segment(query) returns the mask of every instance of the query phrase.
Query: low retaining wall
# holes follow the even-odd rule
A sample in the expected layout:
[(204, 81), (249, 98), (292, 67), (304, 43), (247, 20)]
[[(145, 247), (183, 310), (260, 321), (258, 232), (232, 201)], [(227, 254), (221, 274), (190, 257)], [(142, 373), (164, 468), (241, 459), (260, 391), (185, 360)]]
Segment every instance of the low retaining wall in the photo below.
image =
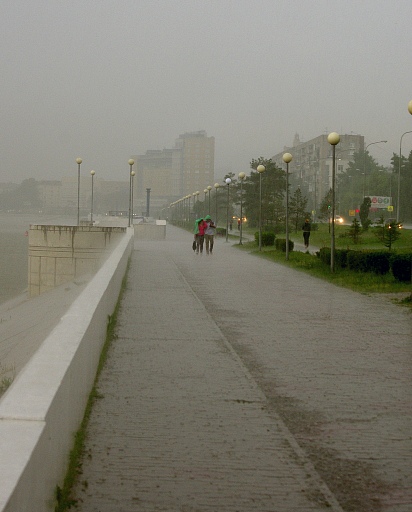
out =
[(69, 453), (74, 444), (74, 434), (79, 428), (94, 380), (99, 359), (106, 336), (108, 316), (112, 314), (118, 299), (122, 281), (133, 246), (133, 230), (129, 228), (109, 257), (21, 372), (0, 401), (0, 512), (45, 512), (54, 510), (54, 492), (57, 484), (61, 486), (67, 469)]
[(29, 254), (28, 287), (29, 297), (33, 297), (69, 281), (86, 274), (93, 274), (100, 268), (102, 260), (109, 254), (115, 244), (125, 235), (126, 227), (105, 227), (86, 225), (77, 226), (31, 225), (29, 232)]
[(148, 223), (143, 223), (135, 224), (134, 227), (135, 238), (139, 240), (164, 240), (166, 237), (166, 221), (156, 221), (156, 224)]

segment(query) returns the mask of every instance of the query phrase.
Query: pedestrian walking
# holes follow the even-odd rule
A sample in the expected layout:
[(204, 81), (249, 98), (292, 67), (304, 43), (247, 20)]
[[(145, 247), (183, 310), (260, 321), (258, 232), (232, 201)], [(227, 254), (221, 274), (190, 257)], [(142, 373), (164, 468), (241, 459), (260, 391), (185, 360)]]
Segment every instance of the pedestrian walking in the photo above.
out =
[(205, 231), (208, 225), (207, 224), (203, 218), (198, 218), (200, 219), (196, 219), (195, 223), (194, 232), (194, 238), (196, 242), (196, 254), (202, 254), (203, 252), (204, 239)]
[(311, 225), (309, 219), (305, 219), (305, 221), (302, 227), (304, 243), (306, 249), (307, 248), (309, 247), (309, 241), (311, 229)]
[(212, 254), (213, 252), (214, 242), (214, 238), (216, 231), (216, 226), (212, 220), (210, 214), (205, 217), (206, 224), (207, 222), (207, 227), (205, 231), (206, 253), (208, 254)]

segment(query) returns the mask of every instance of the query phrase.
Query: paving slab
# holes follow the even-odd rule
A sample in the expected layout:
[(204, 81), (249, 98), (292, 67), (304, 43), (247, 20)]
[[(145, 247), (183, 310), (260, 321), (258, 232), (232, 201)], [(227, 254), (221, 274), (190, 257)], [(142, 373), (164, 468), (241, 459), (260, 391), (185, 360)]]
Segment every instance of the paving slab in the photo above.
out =
[(136, 243), (118, 321), (117, 332), (98, 386), (102, 397), (93, 408), (81, 474), (74, 493), (80, 511), (311, 511), (367, 511), (406, 512), (412, 510), (412, 480), (410, 468), (412, 451), (411, 364), (412, 315), (407, 309), (346, 290), (239, 250), (223, 240), (217, 240), (213, 255), (195, 255), (191, 249), (191, 234), (168, 225), (166, 241)]

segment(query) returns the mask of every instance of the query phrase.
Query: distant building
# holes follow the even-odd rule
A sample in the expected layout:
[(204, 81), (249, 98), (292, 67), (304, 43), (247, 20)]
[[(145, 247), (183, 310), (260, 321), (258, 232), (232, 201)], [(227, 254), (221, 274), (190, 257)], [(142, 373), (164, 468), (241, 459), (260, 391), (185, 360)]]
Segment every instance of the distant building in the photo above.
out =
[[(327, 135), (321, 135), (315, 138), (305, 142), (301, 142), (297, 133), (295, 135), (292, 147), (285, 147), (282, 152), (275, 155), (271, 158), (277, 166), (281, 168), (286, 168), (282, 158), (284, 153), (288, 152), (292, 154), (293, 158), (289, 165), (290, 181), (292, 190), (300, 187), (303, 193), (308, 199), (308, 208), (315, 211), (319, 209), (320, 204), (332, 186), (332, 147), (327, 140)], [(349, 163), (354, 160), (354, 153), (364, 151), (364, 136), (352, 134), (350, 135), (340, 135), (340, 142), (336, 147), (335, 153), (336, 163), (336, 171), (337, 175), (345, 171)]]
[(47, 213), (52, 212), (58, 212), (62, 207), (62, 197), (61, 193), (62, 189), (62, 182), (55, 180), (48, 180), (46, 181), (40, 181), (37, 185), (38, 195), (42, 205), (42, 210)]
[(147, 190), (150, 189), (150, 212), (154, 215), (166, 205), (175, 200), (198, 191), (202, 193), (206, 186), (214, 184), (214, 153), (215, 141), (214, 137), (208, 137), (205, 131), (184, 133), (176, 140), (174, 149), (149, 150), (143, 155), (131, 157), (136, 161), (135, 173), (136, 172), (134, 199), (134, 212), (145, 215), (147, 207)]

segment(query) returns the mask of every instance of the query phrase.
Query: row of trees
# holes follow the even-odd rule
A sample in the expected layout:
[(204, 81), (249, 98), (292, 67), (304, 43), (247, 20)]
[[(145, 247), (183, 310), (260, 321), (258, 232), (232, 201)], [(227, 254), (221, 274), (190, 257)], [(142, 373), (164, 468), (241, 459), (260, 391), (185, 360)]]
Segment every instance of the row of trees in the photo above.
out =
[(410, 199), (412, 187), (412, 150), (408, 157), (402, 156), (401, 162), (398, 154), (393, 154), (390, 167), (380, 166), (366, 150), (354, 154), (353, 160), (349, 164), (343, 173), (339, 173), (337, 177), (336, 196), (337, 212), (345, 216), (349, 210), (358, 209), (363, 202), (364, 196), (387, 196), (392, 198), (392, 205), (396, 208), (398, 199), (399, 165), (401, 163), (400, 182), (400, 221), (412, 221), (412, 203)]
[[(392, 205), (396, 206), (398, 190), (399, 164), (399, 156), (394, 154), (392, 158), (392, 168), (381, 167), (367, 151), (355, 153), (347, 169), (337, 175), (336, 186), (336, 213), (348, 217), (349, 210), (359, 210), (364, 201), (364, 196), (374, 195), (392, 197)], [(257, 227), (259, 216), (259, 180), (262, 179), (262, 225), (272, 229), (276, 232), (284, 229), (286, 212), (285, 207), (286, 179), (285, 171), (277, 167), (271, 160), (260, 157), (250, 163), (251, 171), (242, 184), (243, 194), (243, 213), (251, 227)], [(408, 157), (402, 157), (401, 166), (400, 209), (402, 221), (412, 220), (412, 202), (409, 197), (412, 186), (412, 150)], [(308, 210), (308, 198), (303, 191), (303, 187), (297, 186), (294, 191), (289, 190), (289, 217), (291, 226), (298, 230), (305, 217), (311, 216)], [(211, 213), (217, 212), (220, 226), (226, 222), (227, 204), (227, 185), (222, 185), (217, 194), (213, 191), (211, 202)], [(225, 178), (231, 178), (232, 182), (229, 186), (229, 217), (239, 215), (240, 194), (241, 186), (235, 173), (228, 173)], [(329, 214), (333, 191), (329, 191), (317, 206), (316, 219), (326, 220)], [(208, 204), (198, 200), (194, 207), (196, 214), (203, 215), (206, 211)], [(256, 169), (261, 163), (267, 169), (260, 176)], [(374, 215), (378, 217), (381, 213), (382, 209)], [(218, 201), (216, 209), (216, 197)]]

